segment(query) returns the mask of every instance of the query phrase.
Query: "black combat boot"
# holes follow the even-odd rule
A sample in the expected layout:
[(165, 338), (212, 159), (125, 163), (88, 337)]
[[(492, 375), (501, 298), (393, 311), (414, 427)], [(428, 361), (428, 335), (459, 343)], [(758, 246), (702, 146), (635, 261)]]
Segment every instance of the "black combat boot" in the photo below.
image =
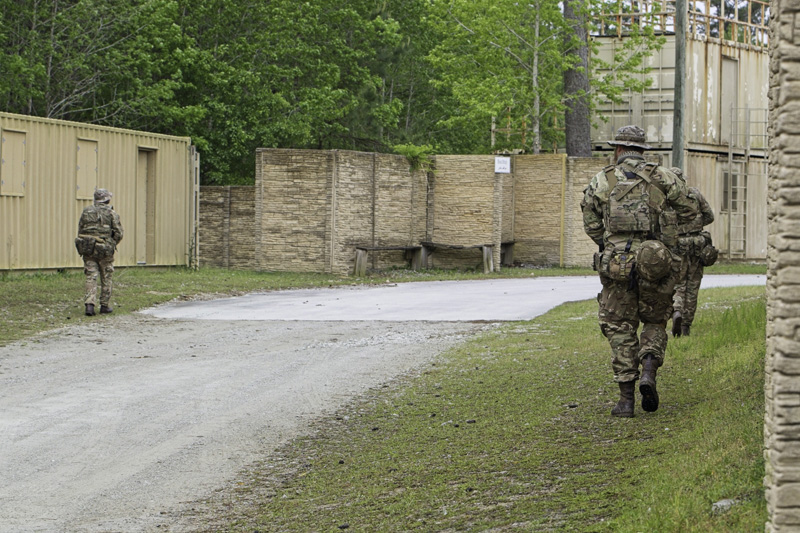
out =
[(620, 398), (618, 402), (612, 410), (610, 415), (617, 417), (634, 417), (634, 408), (635, 400), (634, 396), (635, 390), (635, 381), (629, 381), (627, 382), (619, 382)]
[(690, 325), (682, 325), (681, 328), (681, 335), (684, 336), (690, 336)]
[(658, 409), (659, 401), (656, 385), (657, 361), (653, 355), (646, 355), (642, 362), (642, 374), (640, 379), (639, 390), (642, 396), (642, 409), (648, 412), (653, 412)]
[(682, 315), (680, 311), (674, 311), (672, 318), (672, 332), (673, 336), (678, 337), (682, 335)]
[(94, 304), (85, 304), (85, 315), (88, 316), (95, 316), (95, 311)]
[(110, 306), (101, 304), (100, 311), (101, 314), (109, 314), (113, 312), (113, 310)]

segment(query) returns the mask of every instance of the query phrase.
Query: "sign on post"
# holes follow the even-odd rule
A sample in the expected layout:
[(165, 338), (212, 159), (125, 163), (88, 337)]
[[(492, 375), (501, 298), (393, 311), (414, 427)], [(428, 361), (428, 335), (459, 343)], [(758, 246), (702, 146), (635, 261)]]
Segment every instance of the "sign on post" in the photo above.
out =
[(496, 156), (495, 159), (495, 173), (511, 173), (511, 157), (504, 157)]

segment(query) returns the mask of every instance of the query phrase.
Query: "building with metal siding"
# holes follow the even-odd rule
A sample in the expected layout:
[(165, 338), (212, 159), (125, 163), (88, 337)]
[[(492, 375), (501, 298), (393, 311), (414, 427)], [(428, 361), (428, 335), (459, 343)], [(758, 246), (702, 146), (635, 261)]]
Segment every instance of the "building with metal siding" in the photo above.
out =
[[(742, 259), (765, 259), (767, 250), (767, 212), (766, 208), (768, 143), (767, 120), (769, 79), (768, 4), (759, 0), (730, 4), (716, 0), (699, 0), (688, 3), (687, 30), (685, 38), (684, 169), (689, 185), (698, 187), (715, 210), (716, 221), (707, 228), (724, 256)], [(607, 102), (598, 107), (598, 113), (608, 118), (607, 122), (598, 121), (592, 133), (595, 151), (611, 150), (604, 142), (612, 138), (617, 128), (627, 124), (638, 124), (644, 128), (653, 153), (662, 155), (663, 164), (669, 165), (672, 158), (673, 120), (675, 101), (675, 66), (674, 1), (637, 3), (642, 14), (622, 13), (610, 14), (603, 34), (594, 36), (601, 58), (609, 61), (621, 47), (625, 38), (625, 21), (646, 15), (667, 40), (663, 48), (647, 60), (650, 71), (642, 76), (651, 80), (651, 85), (641, 93), (627, 92), (620, 103)]]
[(0, 270), (53, 269), (83, 266), (74, 246), (78, 220), (83, 208), (91, 204), (94, 188), (105, 188), (113, 192), (112, 203), (122, 219), (125, 235), (117, 251), (115, 264), (121, 266), (146, 265), (179, 265), (196, 264), (196, 237), (198, 194), (198, 156), (189, 138), (164, 135), (5, 113), (0, 115)]

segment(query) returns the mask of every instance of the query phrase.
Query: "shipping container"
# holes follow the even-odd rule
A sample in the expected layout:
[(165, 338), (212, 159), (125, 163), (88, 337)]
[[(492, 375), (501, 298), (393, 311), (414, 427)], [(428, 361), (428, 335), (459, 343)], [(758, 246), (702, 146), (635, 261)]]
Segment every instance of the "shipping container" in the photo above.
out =
[(198, 163), (199, 159), (189, 137), (180, 137), (5, 113), (0, 113), (0, 270), (58, 269), (83, 266), (74, 244), (81, 210), (92, 203), (95, 188), (105, 188), (113, 193), (112, 204), (121, 218), (125, 236), (114, 257), (117, 266), (185, 265), (196, 264), (197, 250)]

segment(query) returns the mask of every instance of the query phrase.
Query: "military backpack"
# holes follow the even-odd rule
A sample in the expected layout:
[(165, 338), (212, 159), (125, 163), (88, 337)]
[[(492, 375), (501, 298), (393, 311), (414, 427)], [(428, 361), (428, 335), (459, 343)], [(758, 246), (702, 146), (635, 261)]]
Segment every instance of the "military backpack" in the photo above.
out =
[(114, 215), (111, 209), (93, 205), (86, 208), (81, 215), (81, 222), (82, 232), (75, 240), (76, 249), (80, 255), (102, 259), (113, 256), (116, 248), (116, 243), (113, 238), (113, 232), (112, 227), (114, 219)]

